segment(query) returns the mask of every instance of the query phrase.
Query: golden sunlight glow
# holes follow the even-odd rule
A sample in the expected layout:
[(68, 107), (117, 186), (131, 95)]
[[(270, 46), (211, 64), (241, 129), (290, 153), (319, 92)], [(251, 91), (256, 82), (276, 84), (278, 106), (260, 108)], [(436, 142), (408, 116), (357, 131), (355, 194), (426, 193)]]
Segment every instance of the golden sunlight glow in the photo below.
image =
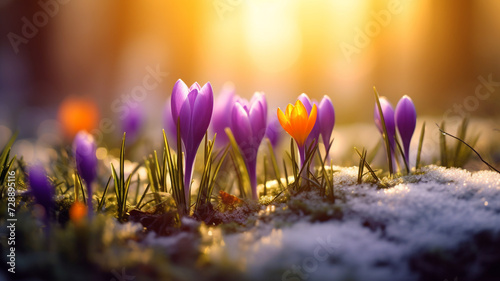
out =
[(270, 1), (261, 0), (259, 1), (251, 1), (246, 11), (245, 18), (246, 22), (245, 24), (247, 48), (253, 62), (260, 69), (267, 72), (278, 72), (289, 68), (295, 63), (301, 53), (302, 39), (293, 11), (296, 5), (293, 5), (286, 0)]
[(107, 149), (103, 147), (100, 147), (96, 149), (96, 155), (97, 159), (102, 160), (103, 160), (107, 157), (108, 153)]

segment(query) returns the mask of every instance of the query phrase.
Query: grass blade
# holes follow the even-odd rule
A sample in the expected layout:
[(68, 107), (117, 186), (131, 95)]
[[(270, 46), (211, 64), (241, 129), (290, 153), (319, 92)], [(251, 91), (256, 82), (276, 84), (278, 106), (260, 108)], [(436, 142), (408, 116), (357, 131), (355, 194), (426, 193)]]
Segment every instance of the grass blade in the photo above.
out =
[(139, 206), (140, 206), (148, 191), (151, 185), (152, 184), (148, 184), (145, 189), (141, 197), (136, 205), (136, 208), (140, 209)]
[[(376, 182), (380, 182), (380, 179), (379, 179), (374, 171), (368, 163), (368, 162), (365, 161), (364, 164), (365, 166), (369, 171), (371, 175), (376, 181)], [(357, 148), (354, 148), (357, 153), (360, 156), (358, 157), (362, 157), (362, 155)]]
[(483, 163), (487, 165), (490, 169), (495, 171), (498, 173), (500, 173), (500, 171), (498, 170), (482, 158), (480, 154), (471, 146), (463, 140), (446, 132), (436, 124), (437, 125), (440, 132), (444, 135), (445, 135), (449, 136), (459, 141), (471, 149), (479, 158)]
[(278, 183), (282, 189), (286, 188), (283, 186), (283, 184), (280, 179), (280, 173), (276, 158), (273, 147), (268, 138), (267, 141), (267, 142), (271, 160), (271, 163), (274, 171), (275, 177)]
[(425, 127), (426, 123), (424, 122), (422, 126), (422, 127), (420, 135), (419, 142), (416, 159), (416, 168), (417, 170), (421, 168), (421, 154), (424, 140), (425, 132)]
[(392, 177), (393, 172), (393, 168), (392, 155), (388, 136), (387, 129), (380, 102), (380, 98), (378, 93), (375, 87), (373, 87), (374, 90), (376, 103), (378, 108), (379, 114), (381, 120), (383, 131), (383, 138), (385, 142), (386, 149), (388, 161), (389, 169), (389, 173)]
[(244, 192), (241, 196), (246, 197), (247, 192), (250, 192), (251, 190), (250, 184), (250, 180), (246, 166), (246, 165), (241, 152), (232, 132), (229, 128), (226, 128), (225, 131), (227, 135), (232, 148), (233, 155), (234, 159), (234, 163), (237, 170), (238, 170), (239, 176), (241, 176), (241, 182), (242, 186), (239, 188)]
[[(445, 135), (442, 133), (440, 135), (440, 147), (441, 165), (447, 167), (448, 167), (447, 147), (446, 142)], [(445, 130), (445, 121), (443, 120), (441, 124), (442, 131), (441, 128), (440, 130), (441, 132)], [(437, 127), (440, 128), (439, 126)]]
[(403, 164), (404, 162), (406, 174), (409, 174), (410, 172), (409, 165), (404, 154), (402, 147), (398, 139), (396, 138), (395, 137), (395, 141), (398, 148), (398, 150), (403, 159)]
[(107, 183), (103, 192), (103, 194), (99, 203), (97, 207), (97, 211), (100, 211), (104, 205), (104, 204), (106, 197), (107, 191), (109, 187), (112, 177), (111, 175), (108, 179)]

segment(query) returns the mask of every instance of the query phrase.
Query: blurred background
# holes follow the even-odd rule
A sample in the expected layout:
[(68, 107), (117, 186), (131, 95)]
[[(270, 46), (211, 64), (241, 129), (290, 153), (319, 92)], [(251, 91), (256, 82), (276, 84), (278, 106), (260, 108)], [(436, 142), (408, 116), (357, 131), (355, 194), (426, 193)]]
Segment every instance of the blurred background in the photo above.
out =
[[(0, 143), (4, 143), (13, 130), (18, 130), (23, 137), (52, 137), (61, 128), (56, 121), (65, 116), (60, 107), (70, 96), (74, 104), (95, 103), (96, 109), (85, 110), (80, 115), (91, 120), (87, 127), (110, 127), (99, 120), (116, 120), (122, 104), (134, 103), (145, 110), (145, 130), (163, 127), (163, 108), (176, 80), (182, 78), (187, 84), (211, 82), (217, 95), (225, 83), (231, 80), (238, 95), (248, 98), (256, 91), (264, 91), (267, 95), (271, 113), (293, 101), (303, 92), (318, 100), (324, 95), (330, 95), (336, 110), (336, 125), (346, 125), (363, 122), (372, 124), (374, 100), (372, 87), (376, 86), (380, 94), (389, 98), (394, 106), (405, 93), (413, 98), (418, 114), (447, 118), (467, 114), (493, 120), (498, 117), (500, 85), (500, 0), (457, 1), (449, 0), (392, 1), (370, 0), (331, 1), (309, 0), (207, 0), (198, 1), (176, 0), (107, 0), (0, 0)], [(77, 111), (69, 106), (68, 112)]]

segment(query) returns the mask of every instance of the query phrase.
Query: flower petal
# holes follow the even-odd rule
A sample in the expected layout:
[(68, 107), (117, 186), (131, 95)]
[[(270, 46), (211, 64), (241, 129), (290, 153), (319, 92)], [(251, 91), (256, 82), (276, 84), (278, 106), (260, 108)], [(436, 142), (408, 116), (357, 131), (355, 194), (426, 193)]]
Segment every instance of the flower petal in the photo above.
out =
[(89, 184), (93, 182), (96, 177), (97, 173), (97, 168), (96, 145), (95, 141), (92, 135), (84, 131), (80, 131), (75, 137), (73, 144), (73, 151), (76, 163), (77, 169), (82, 178)]
[(204, 86), (200, 88), (199, 84), (198, 87), (198, 91), (203, 95), (209, 95), (213, 97), (213, 90), (210, 82), (207, 82)]
[(319, 130), (325, 145), (329, 144), (332, 132), (334, 127), (335, 121), (335, 113), (333, 105), (331, 99), (325, 95), (319, 105), (318, 110), (318, 117), (317, 123), (319, 123)]
[(236, 141), (240, 146), (249, 140), (252, 135), (252, 130), (248, 114), (242, 105), (238, 102), (236, 102), (232, 110), (231, 117), (231, 129)]
[(308, 118), (307, 125), (306, 134), (309, 134), (315, 125), (317, 118), (317, 107), (314, 103), (310, 114)]
[(289, 104), (288, 104), (286, 109), (286, 113), (285, 113), (288, 119), (289, 118), (290, 118), (292, 110), (293, 110), (294, 106), (295, 105)]
[[(274, 149), (277, 145), (280, 141), (282, 137), (282, 131), (280, 130), (281, 126), (279, 121), (277, 115), (271, 115), (268, 124), (265, 135), (270, 141)], [(281, 114), (283, 114), (282, 111)]]
[[(266, 129), (267, 125), (267, 104), (265, 98), (262, 94), (255, 94), (253, 99), (253, 102), (249, 111), (249, 116), (252, 129), (253, 136), (257, 138), (256, 141), (260, 142), (265, 134)], [(257, 98), (254, 97), (257, 95)]]
[[(385, 121), (386, 128), (391, 149), (394, 149), (395, 145), (395, 139), (394, 141), (395, 133), (394, 110), (391, 104), (385, 97), (380, 97), (380, 103), (381, 107), (383, 116)], [(377, 104), (375, 104), (374, 117), (376, 125), (382, 135), (383, 132), (383, 128)]]
[(412, 137), (415, 130), (416, 124), (416, 111), (415, 107), (411, 98), (405, 95), (401, 98), (396, 107), (395, 114), (395, 119), (398, 130), (403, 144), (405, 156), (407, 161), (409, 160), (409, 149)]
[[(294, 119), (292, 126), (297, 128), (296, 129), (298, 133), (299, 131), (301, 135), (306, 135), (306, 130), (308, 118), (308, 114), (307, 110), (303, 104), (300, 100), (297, 100), (295, 108), (295, 114), (294, 114), (292, 119)], [(308, 137), (306, 136), (305, 136), (304, 140)]]
[(192, 119), (192, 133), (193, 141), (198, 145), (202, 140), (207, 130), (211, 120), (213, 111), (213, 94), (211, 86), (208, 82), (197, 95), (193, 106)]
[(303, 146), (307, 137), (305, 129), (307, 125), (307, 111), (301, 101), (297, 100), (291, 114), (290, 121), (293, 132), (293, 136), (299, 146)]
[(180, 113), (181, 108), (188, 95), (190, 91), (185, 83), (180, 79), (175, 83), (175, 84), (172, 91), (171, 98), (171, 103), (172, 119), (175, 121), (178, 117)]
[[(194, 148), (193, 149), (192, 128), (192, 117), (191, 106), (188, 100), (185, 100), (180, 110), (179, 118), (181, 138), (185, 148), (186, 152), (186, 153), (191, 152)], [(174, 120), (174, 121), (177, 127), (177, 120)]]
[(255, 92), (250, 101), (250, 104), (252, 104), (256, 102), (260, 102), (262, 104), (264, 113), (265, 112), (268, 112), (267, 103), (267, 99), (266, 101), (265, 94), (262, 92)]
[[(306, 142), (306, 146), (308, 147), (315, 139), (316, 143), (319, 141), (320, 129), (321, 122), (320, 122), (319, 118), (317, 118), (315, 124), (312, 129), (308, 134), (308, 136)], [(317, 108), (317, 102), (313, 102), (313, 106), (316, 106)], [(308, 111), (309, 115), (311, 112), (312, 111)]]
[(312, 103), (310, 99), (307, 95), (308, 94), (302, 93), (300, 96), (299, 94), (298, 101), (299, 99), (309, 114), (312, 108)]
[(122, 131), (127, 133), (127, 139), (132, 141), (130, 142), (132, 143), (135, 141), (139, 134), (141, 130), (144, 117), (143, 110), (140, 106), (134, 107), (128, 107), (128, 111), (123, 117), (121, 124)]
[(231, 123), (231, 118), (227, 118), (228, 112), (231, 112), (233, 106), (235, 101), (234, 90), (234, 85), (226, 83), (221, 91), (219, 95), (215, 100), (214, 108), (212, 118), (211, 125), (210, 125), (213, 133), (217, 134), (216, 140), (215, 144), (219, 147), (224, 146), (228, 143), (228, 138), (225, 132), (225, 128), (230, 127)]
[[(291, 125), (288, 116), (284, 114), (282, 110), (279, 108), (278, 107), (277, 112), (278, 120), (283, 128), (288, 134), (292, 135), (291, 130)], [(291, 106), (290, 103), (289, 106)], [(288, 110), (288, 107), (287, 108)]]
[(196, 82), (194, 83), (193, 83), (189, 89), (189, 91), (191, 91), (195, 89), (199, 91), (201, 88), (201, 86)]
[(405, 95), (401, 98), (396, 107), (395, 114), (395, 120), (397, 124), (398, 130), (404, 142), (406, 140), (410, 141), (414, 132), (416, 124), (416, 112), (415, 107), (412, 101), (409, 97)]
[(49, 182), (44, 168), (39, 164), (34, 164), (29, 170), (29, 182), (31, 193), (35, 198), (36, 202), (44, 207), (48, 212), (53, 202), (53, 192), (54, 194), (53, 188)]

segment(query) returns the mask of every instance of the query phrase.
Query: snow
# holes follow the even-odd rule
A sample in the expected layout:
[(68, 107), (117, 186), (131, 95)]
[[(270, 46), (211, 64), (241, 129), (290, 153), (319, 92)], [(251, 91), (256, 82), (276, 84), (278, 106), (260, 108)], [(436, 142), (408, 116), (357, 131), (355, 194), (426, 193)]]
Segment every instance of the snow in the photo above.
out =
[[(394, 181), (396, 185), (387, 189), (378, 189), (373, 185), (368, 184), (356, 185), (357, 175), (357, 168), (332, 167), (340, 172), (335, 174), (335, 188), (343, 190), (346, 197), (343, 204), (344, 216), (342, 220), (336, 220), (320, 223), (311, 223), (305, 218), (301, 218), (299, 222), (283, 228), (275, 228), (273, 222), (259, 223), (255, 228), (244, 233), (225, 235), (222, 250), (236, 263), (244, 267), (252, 279), (303, 280), (418, 280), (420, 276), (409, 267), (410, 259), (422, 251), (435, 248), (444, 249), (458, 249), (462, 242), (472, 239), (474, 235), (486, 231), (496, 234), (500, 233), (500, 174), (490, 171), (481, 171), (472, 173), (462, 169), (429, 166), (422, 169), (422, 174), (408, 176)], [(456, 276), (447, 276), (450, 281)]]
[[(183, 219), (183, 225), (190, 228), (200, 226), (201, 240), (192, 231), (169, 237), (159, 237), (150, 232), (143, 241), (146, 245), (163, 248), (167, 252), (172, 254), (188, 247), (198, 247), (212, 264), (241, 270), (249, 280), (452, 280), (491, 280), (489, 275), (485, 278), (483, 274), (493, 263), (498, 262), (498, 238), (486, 246), (488, 253), (477, 245), (477, 238), (486, 233), (492, 237), (500, 237), (500, 174), (492, 171), (471, 172), (463, 169), (441, 167), (432, 165), (423, 168), (419, 173), (384, 181), (391, 187), (379, 190), (376, 185), (368, 183), (357, 184), (357, 167), (343, 167), (333, 166), (336, 194), (342, 195), (336, 204), (341, 207), (343, 214), (342, 219), (331, 219), (325, 222), (314, 222), (301, 212), (292, 212), (290, 203), (280, 203), (262, 208), (256, 218), (256, 223), (237, 233), (224, 233), (220, 226), (208, 226), (192, 220)], [(300, 195), (293, 200), (299, 199), (317, 208), (323, 208), (333, 203), (320, 201), (313, 195)], [(451, 266), (441, 269), (442, 264), (435, 264), (435, 252), (438, 260), (442, 257), (450, 259)], [(135, 226), (128, 231), (138, 231)], [(482, 255), (488, 258), (481, 260)]]

